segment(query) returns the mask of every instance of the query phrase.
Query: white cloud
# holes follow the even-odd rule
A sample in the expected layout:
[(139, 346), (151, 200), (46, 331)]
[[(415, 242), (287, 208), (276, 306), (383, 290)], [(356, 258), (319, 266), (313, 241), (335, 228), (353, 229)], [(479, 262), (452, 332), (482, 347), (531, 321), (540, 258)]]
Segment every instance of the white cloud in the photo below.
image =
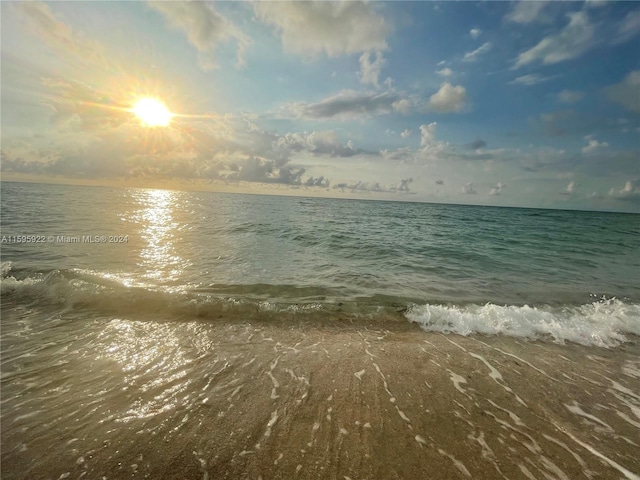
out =
[[(310, 133), (287, 133), (284, 135), (274, 137), (271, 149), (278, 154), (278, 158), (289, 158), (292, 152), (306, 151), (318, 156), (340, 157), (344, 158), (363, 153), (363, 151), (355, 148), (351, 139), (345, 144), (340, 143), (334, 130), (327, 131), (314, 131)], [(268, 134), (266, 138), (270, 138)]]
[(416, 158), (416, 152), (412, 149), (408, 147), (405, 147), (393, 150), (384, 149), (380, 151), (380, 155), (386, 160), (396, 161), (403, 162), (414, 161)]
[(575, 103), (579, 101), (583, 98), (584, 94), (580, 92), (565, 89), (558, 93), (557, 97), (559, 102), (566, 103)]
[(477, 194), (477, 192), (473, 183), (471, 182), (469, 182), (462, 187), (462, 192), (465, 194)]
[(428, 103), (430, 108), (438, 112), (446, 113), (451, 112), (460, 112), (465, 109), (466, 91), (463, 86), (453, 86), (448, 83), (443, 83), (440, 89), (434, 94), (430, 98)]
[(512, 84), (517, 84), (521, 85), (530, 86), (538, 84), (548, 80), (553, 77), (544, 77), (538, 74), (528, 74), (523, 76), (518, 77), (509, 83)]
[(257, 19), (274, 27), (281, 37), (283, 46), (286, 51), (301, 55), (315, 55), (323, 52), (330, 57), (372, 51), (387, 50), (386, 38), (391, 29), (385, 18), (376, 11), (376, 5), (357, 1), (332, 2), (316, 1), (307, 1), (303, 2), (255, 2), (253, 6)]
[(422, 147), (428, 147), (432, 146), (436, 144), (435, 133), (437, 122), (433, 122), (427, 125), (420, 125), (421, 139), (421, 143), (420, 143)]
[(410, 112), (412, 104), (411, 103), (408, 99), (404, 98), (401, 99), (396, 101), (392, 103), (392, 106), (393, 110), (404, 114), (408, 114)]
[(585, 6), (588, 8), (598, 8), (603, 7), (612, 2), (609, 1), (611, 0), (585, 0)]
[(568, 185), (564, 188), (566, 189), (562, 191), (559, 193), (562, 195), (569, 196), (574, 194), (576, 184), (575, 181), (570, 181)]
[(584, 147), (582, 149), (582, 154), (590, 154), (595, 152), (600, 149), (608, 147), (610, 145), (606, 142), (599, 142), (590, 135), (588, 135), (583, 138), (589, 143)]
[(201, 68), (205, 70), (210, 70), (216, 67), (214, 56), (215, 50), (218, 44), (233, 39), (237, 45), (237, 65), (242, 67), (245, 63), (245, 50), (252, 42), (250, 38), (242, 32), (228, 19), (216, 11), (212, 5), (204, 2), (177, 2), (153, 1), (148, 4), (162, 14), (172, 27), (182, 30), (186, 33), (188, 40), (198, 51), (200, 55), (199, 59)]
[(472, 52), (468, 52), (463, 56), (463, 61), (468, 62), (476, 61), (479, 56), (484, 54), (491, 50), (492, 46), (492, 42), (485, 42), (485, 43)]
[(104, 66), (106, 62), (102, 46), (89, 38), (74, 30), (56, 17), (47, 4), (37, 1), (30, 2), (16, 2), (11, 5), (24, 17), (30, 30), (51, 48), (65, 56), (78, 59), (84, 63), (90, 63), (94, 69), (97, 64)]
[(469, 33), (472, 38), (476, 39), (481, 35), (482, 31), (481, 29), (477, 28), (472, 28)]
[(507, 185), (501, 182), (498, 182), (491, 190), (489, 194), (493, 196), (497, 196), (501, 194), (502, 191), (506, 186)]
[(451, 76), (454, 72), (449, 68), (447, 67), (443, 69), (436, 72), (438, 74), (445, 77)]
[(614, 198), (618, 200), (631, 201), (636, 202), (640, 202), (640, 180), (628, 180), (621, 189), (610, 188), (609, 195)]
[(378, 79), (382, 68), (386, 63), (381, 51), (377, 51), (375, 54), (375, 59), (372, 64), (370, 57), (373, 52), (366, 52), (361, 55), (359, 60), (360, 64), (360, 73), (359, 75), (361, 83), (366, 84), (371, 84), (378, 88), (379, 88)]
[(505, 20), (511, 22), (523, 24), (528, 24), (540, 19), (540, 14), (541, 12), (547, 4), (547, 2), (541, 1), (517, 1), (514, 5), (511, 11), (505, 16)]
[(568, 13), (569, 22), (563, 30), (556, 34), (547, 36), (535, 46), (519, 55), (517, 59), (514, 67), (518, 68), (536, 61), (541, 61), (544, 65), (553, 64), (568, 60), (573, 59), (581, 55), (592, 45), (594, 36), (594, 29), (589, 20), (587, 15), (584, 11)]
[(411, 130), (407, 129), (406, 129), (400, 134), (402, 138), (406, 138), (410, 136), (412, 132)]
[(617, 37), (614, 41), (614, 43), (620, 43), (625, 42), (631, 39), (640, 33), (640, 10), (635, 10), (628, 13), (625, 17), (620, 23), (618, 29)]
[(609, 86), (604, 89), (605, 93), (610, 101), (617, 103), (629, 110), (635, 112), (640, 112), (640, 94), (638, 93), (640, 90), (640, 69), (629, 73), (620, 83)]
[(429, 161), (431, 162), (449, 158), (452, 152), (449, 144), (436, 140), (436, 122), (432, 122), (428, 125), (420, 125), (420, 149), (416, 158), (425, 161)]

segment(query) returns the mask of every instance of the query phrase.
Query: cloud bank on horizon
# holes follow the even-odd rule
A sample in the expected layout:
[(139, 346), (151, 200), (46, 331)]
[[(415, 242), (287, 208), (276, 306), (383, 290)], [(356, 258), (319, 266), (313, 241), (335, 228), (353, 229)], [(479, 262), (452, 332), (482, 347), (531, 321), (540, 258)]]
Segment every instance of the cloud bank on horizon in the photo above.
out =
[[(584, 2), (254, 2), (8, 2), (2, 2), (2, 178), (193, 188), (515, 206), (640, 211), (640, 33), (640, 6), (635, 2), (588, 1)], [(162, 100), (175, 115), (169, 127), (153, 128), (142, 126), (130, 109), (136, 101), (147, 96)]]

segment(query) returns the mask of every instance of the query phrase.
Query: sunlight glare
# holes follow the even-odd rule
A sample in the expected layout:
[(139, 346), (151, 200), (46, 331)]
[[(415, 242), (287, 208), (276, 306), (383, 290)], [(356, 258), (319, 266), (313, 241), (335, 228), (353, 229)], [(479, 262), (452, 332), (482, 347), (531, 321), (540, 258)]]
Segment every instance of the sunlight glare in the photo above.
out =
[(151, 98), (141, 98), (133, 107), (132, 112), (141, 120), (142, 124), (149, 127), (168, 126), (171, 119), (172, 115), (167, 108), (161, 101)]

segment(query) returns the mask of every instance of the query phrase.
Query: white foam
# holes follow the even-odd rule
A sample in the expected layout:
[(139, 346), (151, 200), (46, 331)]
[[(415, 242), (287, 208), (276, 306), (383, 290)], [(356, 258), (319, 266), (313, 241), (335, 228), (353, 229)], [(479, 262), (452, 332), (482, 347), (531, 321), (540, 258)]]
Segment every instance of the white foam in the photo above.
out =
[(607, 430), (612, 432), (613, 428), (606, 423), (601, 420), (597, 417), (584, 411), (575, 400), (572, 405), (564, 404), (565, 407), (572, 413), (576, 415), (581, 416), (585, 418), (601, 425)]
[(569, 432), (563, 428), (552, 422), (557, 429), (561, 431), (566, 435), (570, 437), (573, 441), (587, 450), (595, 456), (607, 463), (614, 468), (624, 475), (628, 480), (640, 480), (640, 476), (628, 470), (613, 460), (610, 459), (598, 451), (590, 445), (583, 442), (577, 438)]
[(457, 306), (433, 305), (421, 305), (410, 308), (406, 314), (407, 319), (421, 325), (424, 330), (467, 335), (476, 333), (485, 334), (502, 334), (512, 336), (529, 338), (552, 337), (555, 342), (562, 343), (568, 341), (585, 345), (593, 345), (601, 347), (614, 347), (629, 340), (624, 334), (640, 335), (640, 304), (627, 304), (615, 298), (578, 306), (551, 307), (503, 306), (493, 304)]
[(0, 277), (3, 278), (8, 275), (12, 267), (12, 262), (10, 261), (4, 261), (0, 263)]
[(450, 459), (453, 463), (456, 468), (467, 477), (471, 477), (471, 474), (463, 463), (454, 457), (454, 456), (439, 448), (438, 447), (438, 452), (442, 455)]

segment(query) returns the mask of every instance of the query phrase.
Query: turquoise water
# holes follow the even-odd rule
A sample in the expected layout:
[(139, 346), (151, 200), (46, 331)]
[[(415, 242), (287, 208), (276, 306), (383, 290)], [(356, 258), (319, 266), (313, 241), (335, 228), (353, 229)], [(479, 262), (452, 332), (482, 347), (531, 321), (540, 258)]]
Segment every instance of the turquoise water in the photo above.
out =
[(424, 326), (445, 331), (545, 335), (587, 343), (591, 334), (610, 336), (603, 343), (618, 343), (620, 334), (640, 332), (640, 215), (628, 214), (308, 198), (13, 183), (2, 183), (2, 225), (3, 299), (5, 306), (35, 301), (44, 310), (69, 306), (110, 314), (124, 309), (130, 315), (149, 313), (162, 306), (170, 307), (176, 316), (217, 316), (232, 309), (242, 318), (286, 310), (300, 316), (313, 313), (368, 315), (395, 311)]

